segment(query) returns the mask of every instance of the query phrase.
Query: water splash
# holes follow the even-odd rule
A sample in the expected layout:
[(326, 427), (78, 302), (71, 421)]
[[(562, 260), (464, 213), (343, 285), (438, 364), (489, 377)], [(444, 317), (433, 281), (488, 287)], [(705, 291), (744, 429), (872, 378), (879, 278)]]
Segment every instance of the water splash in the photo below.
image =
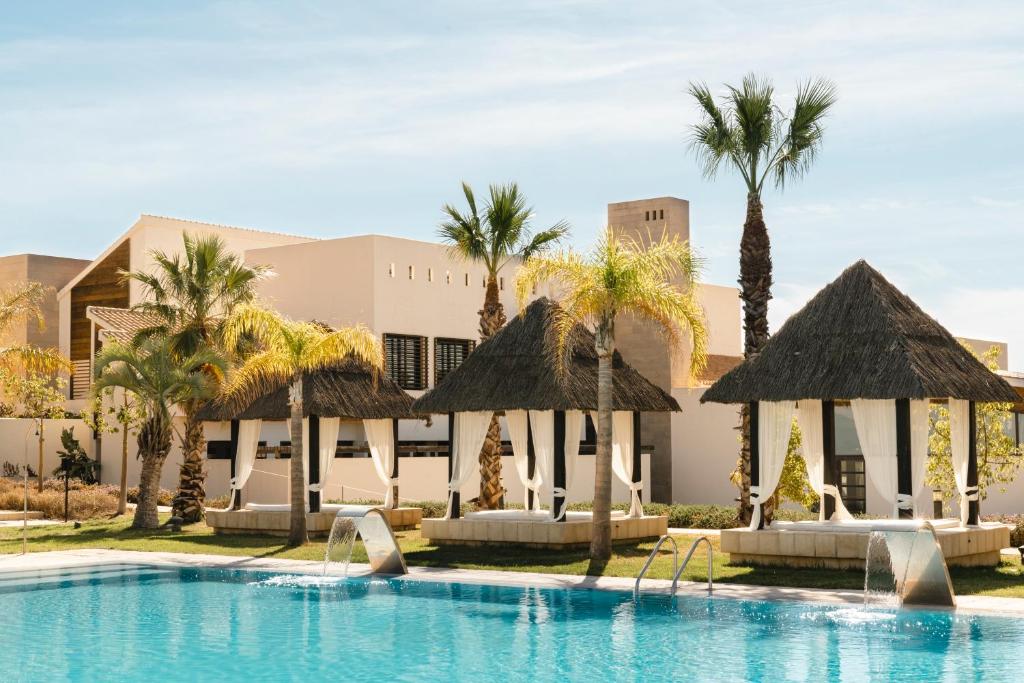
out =
[(873, 530), (869, 536), (865, 565), (864, 604), (869, 607), (900, 607), (907, 604), (955, 607), (956, 603), (952, 585), (941, 548), (931, 523), (919, 520), (907, 523), (908, 528), (889, 528)]
[(333, 522), (326, 549), (322, 575), (326, 577), (332, 562), (342, 564), (342, 576), (347, 578), (357, 532), (357, 528), (354, 518), (338, 517)]
[(864, 594), (864, 606), (885, 608), (894, 607), (900, 607), (902, 601), (898, 589), (899, 580), (893, 567), (893, 563), (885, 532), (881, 531), (872, 531), (869, 536), (866, 556)]

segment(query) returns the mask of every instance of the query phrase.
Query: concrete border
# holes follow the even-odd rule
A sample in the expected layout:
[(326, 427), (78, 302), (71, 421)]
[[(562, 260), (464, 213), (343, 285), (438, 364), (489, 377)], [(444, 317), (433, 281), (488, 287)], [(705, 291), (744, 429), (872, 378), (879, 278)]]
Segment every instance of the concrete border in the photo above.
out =
[[(219, 568), (239, 570), (284, 572), (309, 575), (321, 573), (323, 563), (316, 561), (204, 554), (164, 553), (95, 549), (84, 549), (0, 556), (0, 581), (7, 574), (45, 570), (80, 568), (93, 568), (104, 565), (136, 565), (166, 567)], [(557, 589), (584, 589), (632, 592), (635, 580), (627, 577), (599, 577), (523, 572), (421, 567), (409, 567), (410, 573), (398, 580), (450, 582)], [(863, 597), (860, 591), (761, 586), (745, 584), (717, 584), (712, 595), (716, 599), (805, 602), (835, 605), (863, 605)], [(958, 612), (997, 615), (1024, 618), (1024, 599), (957, 595)], [(671, 584), (669, 580), (645, 579), (641, 587), (645, 594), (669, 594)], [(697, 597), (707, 595), (705, 582), (680, 581), (678, 594)], [(352, 564), (349, 576), (365, 576), (371, 574), (368, 564)]]

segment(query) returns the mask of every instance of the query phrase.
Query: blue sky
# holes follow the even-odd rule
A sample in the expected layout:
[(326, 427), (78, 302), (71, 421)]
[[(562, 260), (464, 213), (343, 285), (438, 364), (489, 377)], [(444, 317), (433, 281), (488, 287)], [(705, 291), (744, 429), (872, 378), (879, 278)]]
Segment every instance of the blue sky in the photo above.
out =
[(737, 177), (702, 180), (685, 142), (696, 113), (685, 92), (688, 81), (735, 82), (750, 70), (771, 76), (784, 103), (800, 79), (822, 75), (836, 82), (840, 96), (819, 161), (806, 180), (765, 196), (766, 218), (773, 241), (777, 283), (771, 318), (775, 325), (857, 258), (866, 258), (956, 333), (1010, 341), (1012, 366), (1024, 369), (1024, 148), (1024, 4), (1018, 2), (948, 3), (531, 2), (499, 3), (179, 2), (36, 2), (7, 7), (0, 28), (0, 251), (93, 257), (143, 212), (320, 236), (381, 232), (431, 240), (443, 202), (459, 200), (458, 184), (518, 180), (536, 207), (538, 225), (568, 218), (577, 246), (585, 246), (603, 224), (606, 202), (670, 194), (691, 200), (693, 243), (707, 259), (707, 282), (734, 283), (745, 195)]

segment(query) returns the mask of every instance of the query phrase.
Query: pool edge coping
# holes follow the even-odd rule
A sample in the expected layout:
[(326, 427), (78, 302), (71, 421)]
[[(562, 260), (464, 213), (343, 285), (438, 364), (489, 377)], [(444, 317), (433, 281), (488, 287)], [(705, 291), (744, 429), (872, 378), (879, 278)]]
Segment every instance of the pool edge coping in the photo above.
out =
[[(323, 565), (319, 561), (224, 555), (134, 551), (103, 549), (77, 549), (17, 555), (0, 555), (0, 578), (5, 574), (48, 569), (68, 569), (113, 564), (126, 564), (183, 568), (214, 568), (253, 571), (269, 571), (305, 574), (319, 573)], [(632, 592), (636, 579), (625, 577), (597, 577), (581, 575), (428, 567), (409, 567), (409, 574), (393, 577), (400, 580), (482, 584), (502, 586)], [(835, 605), (863, 605), (863, 596), (860, 591), (772, 586), (732, 583), (721, 583), (714, 586), (712, 598), (768, 601), (805, 602)], [(957, 595), (957, 612), (1024, 617), (1024, 599), (993, 596)], [(641, 585), (641, 594), (669, 595), (672, 581), (663, 579), (644, 579)], [(677, 594), (688, 596), (707, 596), (706, 582), (679, 581)], [(365, 576), (371, 574), (368, 564), (352, 564), (349, 576)]]

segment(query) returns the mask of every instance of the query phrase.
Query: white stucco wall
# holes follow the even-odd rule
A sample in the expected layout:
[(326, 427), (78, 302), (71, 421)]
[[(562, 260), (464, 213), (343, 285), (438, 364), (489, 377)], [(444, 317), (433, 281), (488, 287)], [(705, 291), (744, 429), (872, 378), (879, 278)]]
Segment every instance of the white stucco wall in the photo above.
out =
[(731, 505), (739, 493), (729, 480), (729, 474), (734, 469), (739, 452), (738, 432), (739, 412), (735, 406), (716, 404), (701, 404), (699, 400), (705, 389), (676, 389), (671, 392), (680, 405), (681, 412), (672, 414), (672, 451), (673, 501), (677, 503)]

